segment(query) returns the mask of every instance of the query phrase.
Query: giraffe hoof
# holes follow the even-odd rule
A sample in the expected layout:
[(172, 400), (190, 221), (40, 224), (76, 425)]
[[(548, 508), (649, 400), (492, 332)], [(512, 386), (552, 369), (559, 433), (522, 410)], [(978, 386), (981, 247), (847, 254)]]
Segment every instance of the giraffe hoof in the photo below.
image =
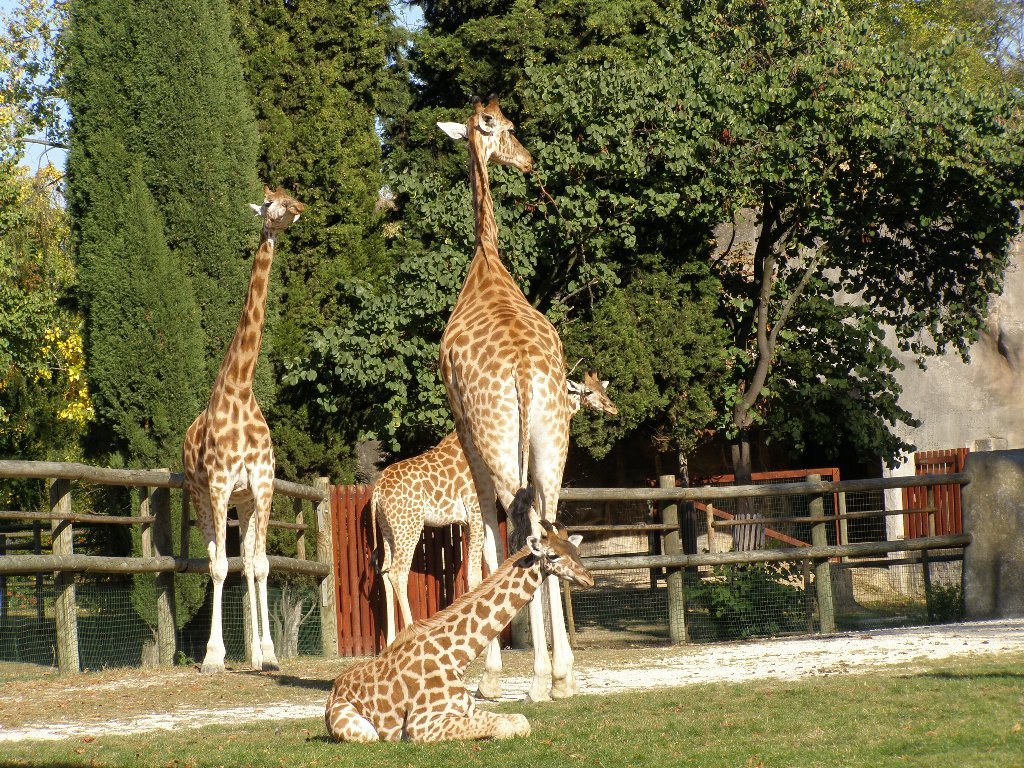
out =
[(525, 737), (530, 735), (531, 729), (529, 722), (523, 714), (513, 714), (508, 716), (500, 722), (495, 733), (495, 739), (508, 739), (518, 737)]
[(223, 662), (215, 663), (217, 662), (204, 662), (200, 670), (202, 674), (219, 674), (225, 672), (225, 667)]
[(476, 693), (476, 697), (481, 699), (496, 700), (500, 698), (501, 694), (501, 689), (500, 678), (496, 675), (492, 675), (485, 672), (480, 679)]
[(276, 659), (264, 659), (262, 663), (262, 671), (267, 672), (275, 672), (280, 670), (280, 667)]
[(545, 702), (551, 700), (551, 696), (547, 686), (541, 686), (533, 685), (526, 695), (526, 701), (531, 702)]

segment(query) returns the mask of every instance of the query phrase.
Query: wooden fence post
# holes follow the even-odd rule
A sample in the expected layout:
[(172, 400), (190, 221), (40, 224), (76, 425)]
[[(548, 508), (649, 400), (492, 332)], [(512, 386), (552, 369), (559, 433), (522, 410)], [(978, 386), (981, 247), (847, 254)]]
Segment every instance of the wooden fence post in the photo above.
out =
[[(928, 550), (924, 548), (921, 552), (921, 559), (923, 571), (923, 582), (925, 594), (927, 614), (930, 622), (935, 622), (934, 604), (932, 598), (932, 591), (930, 567), (930, 555)], [(927, 489), (926, 504), (928, 512), (927, 535), (933, 538), (936, 534), (936, 512), (934, 487), (930, 485)]]
[[(159, 664), (162, 668), (173, 666), (176, 653), (175, 578), (173, 570), (155, 573), (157, 625), (157, 641)], [(170, 493), (169, 488), (153, 488), (150, 501), (151, 511), (155, 518), (151, 531), (152, 547), (156, 556), (166, 556), (173, 557), (173, 535), (170, 506)]]
[[(666, 580), (668, 605), (670, 641), (674, 644), (685, 643), (687, 639), (685, 617), (685, 594), (683, 584), (684, 576), (682, 568), (667, 569)], [(676, 555), (682, 552), (677, 503), (673, 503), (661, 505), (662, 524), (676, 526), (671, 530), (666, 530), (663, 537), (663, 552), (667, 555)], [(675, 475), (661, 475), (658, 479), (660, 488), (675, 488)]]
[(331, 491), (328, 478), (320, 477), (315, 480), (313, 485), (325, 494), (324, 499), (318, 503), (315, 510), (316, 516), (316, 556), (318, 561), (329, 566), (329, 574), (320, 582), (320, 612), (322, 647), (325, 656), (334, 657), (338, 656), (338, 636), (335, 580), (334, 575), (334, 551), (332, 530)]
[[(818, 604), (820, 631), (825, 634), (835, 633), (835, 620), (832, 593), (831, 564), (827, 557), (814, 561), (816, 595)], [(827, 530), (825, 522), (815, 522), (812, 526), (812, 545), (817, 546), (827, 546)], [(809, 516), (814, 519), (821, 520), (824, 516), (824, 504), (822, 495), (817, 495), (810, 498), (809, 505)], [(808, 475), (806, 479), (810, 482), (816, 482), (820, 480), (820, 475)]]
[[(54, 585), (56, 597), (54, 606), (58, 662), (60, 674), (79, 673), (80, 663), (78, 641), (76, 592), (74, 575), (57, 571), (54, 578)], [(50, 512), (55, 515), (71, 516), (70, 481), (65, 479), (55, 479), (50, 482)], [(73, 533), (71, 521), (54, 519), (52, 523), (52, 543), (54, 555), (73, 555)]]
[[(304, 529), (298, 529), (296, 540), (296, 558), (302, 560), (306, 560), (306, 537)], [(293, 509), (295, 516), (295, 523), (299, 525), (304, 524), (303, 505), (303, 500), (299, 498), (293, 498)]]

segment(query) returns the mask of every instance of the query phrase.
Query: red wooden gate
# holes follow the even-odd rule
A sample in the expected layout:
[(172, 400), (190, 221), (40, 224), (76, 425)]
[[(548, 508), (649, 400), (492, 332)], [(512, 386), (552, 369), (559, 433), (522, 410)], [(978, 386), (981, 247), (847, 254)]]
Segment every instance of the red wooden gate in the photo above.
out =
[[(960, 484), (952, 484), (932, 487), (935, 509), (935, 535), (958, 534), (962, 532)], [(914, 454), (916, 475), (962, 473), (968, 448), (953, 449), (918, 452)], [(904, 514), (904, 538), (910, 539), (929, 535), (929, 524), (927, 511)], [(903, 488), (903, 508), (909, 510), (928, 510), (928, 488)]]
[[(375, 542), (380, 542), (370, 527), (370, 501), (373, 485), (333, 486), (331, 495), (333, 530), (335, 581), (339, 656), (369, 655), (380, 651), (385, 640), (386, 620), (385, 595), (380, 575), (374, 569), (371, 557)], [(458, 526), (425, 529), (415, 553), (407, 590), (414, 620), (428, 617), (450, 604), (468, 589), (466, 542)], [(506, 533), (503, 519), (500, 526), (503, 540)], [(396, 607), (396, 619), (401, 630), (401, 617)]]

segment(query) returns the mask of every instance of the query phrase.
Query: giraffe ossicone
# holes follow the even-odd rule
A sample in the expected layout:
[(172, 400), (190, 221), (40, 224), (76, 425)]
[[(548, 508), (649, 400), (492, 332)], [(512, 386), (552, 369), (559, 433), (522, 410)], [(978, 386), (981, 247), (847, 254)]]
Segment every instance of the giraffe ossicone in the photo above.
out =
[(272, 503), (275, 461), (269, 428), (251, 389), (262, 339), (268, 283), (277, 235), (302, 214), (305, 206), (279, 188), (275, 192), (265, 187), (263, 204), (253, 207), (262, 216), (263, 226), (250, 277), (245, 303), (237, 326), (218, 371), (207, 406), (186, 431), (183, 448), (184, 486), (191, 498), (208, 552), (213, 591), (210, 637), (201, 669), (205, 673), (223, 672), (225, 653), (222, 623), (223, 586), (228, 570), (226, 539), (228, 508), (234, 506), (238, 513), (241, 553), (250, 609), (249, 614), (250, 663), (254, 669), (273, 670), (279, 668), (270, 629), (267, 589), (269, 562), (266, 553), (266, 534)]
[[(564, 579), (585, 590), (594, 584), (593, 577), (581, 562), (578, 549), (579, 536), (567, 537), (564, 528), (547, 523), (539, 535), (527, 535), (520, 548), (474, 589), (432, 617), (409, 626), (379, 656), (354, 664), (336, 678), (325, 707), (325, 722), (329, 737), (336, 742), (405, 741), (425, 742), (529, 736), (530, 725), (522, 714), (505, 715), (480, 709), (464, 682), (467, 667), (531, 598), (546, 578)], [(529, 514), (533, 492), (527, 487), (516, 494), (508, 512), (517, 532), (530, 532)]]

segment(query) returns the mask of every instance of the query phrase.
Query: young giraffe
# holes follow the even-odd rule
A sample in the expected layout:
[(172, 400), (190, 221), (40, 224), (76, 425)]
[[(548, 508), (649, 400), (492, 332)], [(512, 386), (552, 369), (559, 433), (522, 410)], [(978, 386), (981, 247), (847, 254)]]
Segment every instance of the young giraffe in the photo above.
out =
[(275, 462), (269, 429), (251, 388), (262, 338), (268, 282), (277, 236), (304, 211), (304, 205), (278, 189), (275, 193), (264, 187), (264, 204), (250, 206), (264, 219), (260, 243), (254, 259), (247, 296), (237, 327), (221, 364), (207, 406), (186, 431), (183, 451), (184, 485), (190, 495), (208, 549), (213, 590), (211, 631), (201, 672), (223, 672), (225, 651), (222, 629), (222, 593), (228, 567), (225, 545), (228, 506), (237, 507), (243, 566), (248, 591), (251, 621), (251, 662), (253, 669), (276, 670), (278, 666), (270, 630), (266, 587), (269, 565), (265, 550), (273, 490)]
[[(371, 528), (376, 535), (376, 525), (380, 525), (382, 540), (381, 572), (386, 574), (384, 581), (387, 622), (386, 640), (389, 645), (396, 635), (395, 603), (396, 597), (405, 627), (413, 623), (407, 588), (413, 557), (424, 527), (459, 525), (464, 529), (468, 546), (468, 588), (473, 589), (481, 580), (481, 560), (489, 575), (499, 566), (495, 540), (484, 537), (484, 525), (469, 467), (456, 434), (452, 432), (436, 446), (417, 456), (397, 462), (385, 468), (376, 482), (371, 500)], [(583, 382), (567, 381), (571, 406), (574, 413), (582, 407), (616, 416), (618, 410), (606, 393), (607, 381), (602, 381), (593, 371), (587, 371)], [(501, 653), (499, 647), (490, 652)]]
[[(507, 508), (516, 490), (529, 484), (537, 489), (540, 519), (554, 521), (568, 446), (569, 422), (572, 411), (567, 392), (563, 351), (558, 334), (548, 319), (530, 304), (501, 261), (487, 168), (489, 162), (512, 166), (525, 173), (532, 169), (532, 157), (513, 136), (513, 124), (501, 112), (496, 97), (485, 106), (477, 100), (468, 123), (438, 123), (450, 137), (468, 141), (475, 219), (475, 254), (440, 344), (439, 365), (459, 438), (468, 459), (486, 525), (493, 522), (495, 497)], [(547, 590), (553, 651), (548, 655), (541, 589), (530, 603), (530, 620), (534, 659), (534, 677), (528, 698), (535, 701), (572, 696), (578, 690), (572, 673), (573, 655), (568, 641), (557, 580), (551, 578)], [(489, 651), (480, 685), (481, 694), (493, 698), (499, 694), (500, 656)]]
[[(546, 577), (562, 578), (585, 589), (593, 585), (593, 578), (579, 560), (579, 536), (566, 537), (564, 529), (545, 522), (542, 536), (530, 536), (522, 547), (476, 588), (430, 618), (408, 627), (378, 657), (353, 665), (336, 678), (326, 704), (325, 718), (328, 734), (333, 741), (399, 741), (432, 742), (459, 739), (504, 738), (529, 735), (530, 725), (522, 714), (505, 715), (476, 709), (475, 699), (463, 683), (467, 667), (531, 598)], [(532, 488), (519, 491), (509, 511), (519, 523), (514, 530), (528, 533)]]

